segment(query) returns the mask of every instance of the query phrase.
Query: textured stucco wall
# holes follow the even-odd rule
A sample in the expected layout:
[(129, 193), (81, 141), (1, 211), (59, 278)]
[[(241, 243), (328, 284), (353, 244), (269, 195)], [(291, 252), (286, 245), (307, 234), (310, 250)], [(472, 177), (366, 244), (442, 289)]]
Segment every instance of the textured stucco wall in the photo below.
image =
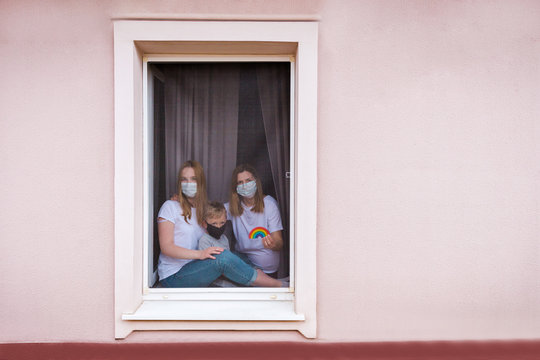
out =
[[(533, 1), (182, 1), (0, 1), (0, 6), (0, 102), (0, 189), (0, 266), (2, 293), (0, 304), (0, 341), (114, 341), (113, 325), (113, 170), (113, 47), (112, 18), (136, 15), (166, 14), (319, 15), (319, 72), (318, 341), (345, 341), (528, 338), (540, 338), (540, 217), (540, 3)], [(289, 332), (138, 332), (125, 341), (227, 341), (304, 340), (300, 334)]]

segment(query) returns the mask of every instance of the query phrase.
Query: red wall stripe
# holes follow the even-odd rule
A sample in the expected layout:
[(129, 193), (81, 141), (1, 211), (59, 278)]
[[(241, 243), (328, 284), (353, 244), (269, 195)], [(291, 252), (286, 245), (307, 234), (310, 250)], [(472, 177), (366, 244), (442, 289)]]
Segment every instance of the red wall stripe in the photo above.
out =
[(256, 342), (234, 343), (121, 343), (20, 343), (0, 344), (0, 360), (49, 359), (61, 360), (66, 359), (132, 360), (141, 359), (175, 360), (182, 359), (233, 359), (237, 360), (250, 359), (262, 360), (267, 359), (277, 360), (281, 358), (288, 359), (339, 359), (410, 360), (414, 359), (447, 360), (451, 359), (476, 360), (484, 359), (495, 360), (540, 360), (540, 339), (535, 341), (435, 342), (337, 343), (305, 342)]

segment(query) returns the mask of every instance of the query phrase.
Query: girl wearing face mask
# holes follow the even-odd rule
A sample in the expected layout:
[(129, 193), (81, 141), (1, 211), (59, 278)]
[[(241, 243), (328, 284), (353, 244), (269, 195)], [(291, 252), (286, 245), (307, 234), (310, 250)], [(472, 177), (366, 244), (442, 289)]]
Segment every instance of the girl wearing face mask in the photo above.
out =
[(158, 228), (159, 242), (161, 251), (158, 264), (158, 271), (161, 284), (165, 287), (206, 287), (222, 275), (239, 284), (251, 286), (281, 286), (280, 282), (270, 282), (267, 277), (260, 276), (255, 270), (230, 251), (218, 246), (211, 246), (202, 250), (198, 250), (198, 241), (205, 232), (203, 228), (204, 208), (207, 202), (206, 183), (203, 168), (197, 161), (186, 161), (180, 169), (178, 179), (178, 200), (169, 200), (164, 203), (158, 214)]
[(234, 234), (237, 240), (236, 251), (247, 256), (249, 261), (269, 275), (276, 278), (279, 264), (279, 252), (283, 246), (282, 233), (283, 228), (277, 202), (270, 196), (265, 196), (262, 191), (262, 185), (255, 169), (247, 163), (236, 167), (232, 174), (230, 194), (230, 202), (226, 206), (230, 220), (232, 221)]

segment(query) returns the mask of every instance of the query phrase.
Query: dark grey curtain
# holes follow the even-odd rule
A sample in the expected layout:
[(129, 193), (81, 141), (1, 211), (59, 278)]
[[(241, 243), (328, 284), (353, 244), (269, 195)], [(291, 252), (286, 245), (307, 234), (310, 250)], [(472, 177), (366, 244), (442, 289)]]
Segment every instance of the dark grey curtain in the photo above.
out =
[(276, 66), (272, 64), (260, 64), (256, 65), (257, 72), (258, 88), (259, 96), (268, 152), (275, 191), (281, 214), (283, 226), (284, 248), (281, 254), (280, 268), (278, 273), (280, 277), (288, 275), (289, 265), (289, 220), (290, 186), (289, 180), (286, 175), (290, 170), (290, 64), (282, 64)]
[(237, 140), (239, 71), (237, 67), (226, 64), (199, 64), (163, 65), (161, 67), (165, 75), (165, 123), (166, 179), (166, 188), (169, 194), (176, 193), (177, 172), (184, 161), (192, 159), (200, 162), (204, 169), (207, 180), (208, 199), (226, 202), (228, 198), (228, 180), (236, 164)]

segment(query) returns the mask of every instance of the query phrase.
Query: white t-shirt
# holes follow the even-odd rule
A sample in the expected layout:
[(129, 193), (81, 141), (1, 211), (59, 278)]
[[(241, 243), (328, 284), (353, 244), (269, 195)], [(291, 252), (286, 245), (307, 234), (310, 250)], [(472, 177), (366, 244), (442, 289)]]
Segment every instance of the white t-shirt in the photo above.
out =
[[(191, 208), (191, 219), (187, 219), (187, 224), (184, 219), (182, 209), (177, 201), (167, 200), (162, 206), (158, 214), (158, 218), (162, 218), (173, 223), (174, 223), (174, 244), (180, 247), (193, 250), (197, 250), (198, 245), (198, 241), (204, 233), (204, 231), (197, 222), (196, 208)], [(158, 268), (159, 279), (164, 279), (176, 273), (186, 264), (193, 260), (189, 259), (179, 259), (167, 256), (161, 253), (159, 257)]]
[(265, 248), (262, 242), (262, 237), (276, 231), (283, 230), (280, 214), (276, 200), (270, 196), (265, 196), (264, 201), (264, 211), (261, 213), (256, 213), (242, 203), (243, 211), (242, 216), (236, 217), (232, 217), (229, 211), (229, 203), (225, 203), (228, 219), (232, 220), (234, 234), (237, 240), (236, 250), (247, 255), (251, 262), (256, 266), (260, 268), (266, 273), (272, 273), (278, 270), (279, 262), (279, 251), (275, 251)]

